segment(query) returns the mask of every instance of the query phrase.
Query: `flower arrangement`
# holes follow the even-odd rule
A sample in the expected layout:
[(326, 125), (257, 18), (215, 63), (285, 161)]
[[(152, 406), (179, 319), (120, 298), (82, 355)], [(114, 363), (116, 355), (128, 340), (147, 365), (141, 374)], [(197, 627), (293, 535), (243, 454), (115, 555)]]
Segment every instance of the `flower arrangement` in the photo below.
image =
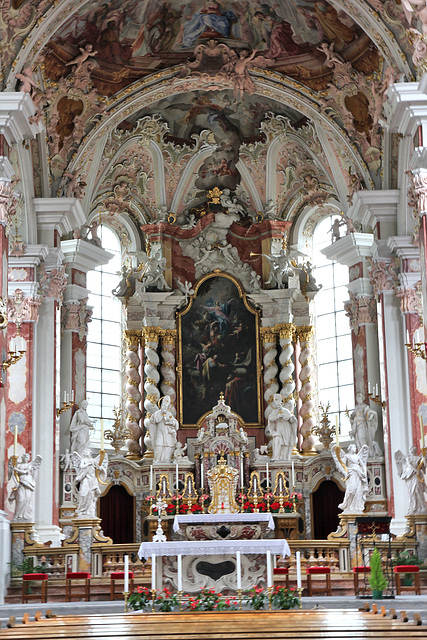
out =
[(187, 604), (186, 609), (192, 611), (218, 611), (235, 610), (239, 607), (237, 601), (232, 597), (228, 596), (222, 599), (222, 593), (216, 593), (214, 589), (203, 589), (198, 597), (189, 597)]
[(300, 602), (298, 597), (296, 594), (296, 588), (292, 587), (288, 589), (284, 587), (276, 586), (273, 591), (272, 598), (272, 604), (276, 609), (284, 610), (294, 608), (299, 606)]
[(170, 612), (174, 610), (179, 604), (177, 594), (172, 592), (168, 589), (164, 588), (162, 592), (157, 596), (154, 603), (158, 606), (158, 610), (164, 612)]
[(144, 608), (148, 603), (151, 599), (151, 594), (148, 588), (140, 586), (133, 590), (128, 599), (128, 608), (135, 610), (140, 610)]
[(260, 587), (254, 587), (254, 588), (245, 593), (245, 601), (249, 606), (251, 608), (255, 610), (265, 609), (266, 604), (268, 600), (268, 592)]

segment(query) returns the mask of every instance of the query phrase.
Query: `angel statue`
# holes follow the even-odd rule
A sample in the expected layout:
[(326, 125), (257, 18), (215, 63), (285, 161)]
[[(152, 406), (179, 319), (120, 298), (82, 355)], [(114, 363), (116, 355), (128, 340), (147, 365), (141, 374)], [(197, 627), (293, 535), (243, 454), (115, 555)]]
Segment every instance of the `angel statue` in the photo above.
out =
[(24, 453), (14, 467), (12, 458), (9, 459), (8, 480), (14, 477), (16, 483), (9, 498), (10, 503), (15, 502), (15, 512), (13, 521), (34, 522), (34, 499), (37, 475), (42, 459), (39, 454), (32, 462), (30, 454)]
[(170, 396), (166, 395), (161, 401), (159, 410), (154, 412), (150, 419), (149, 428), (153, 444), (154, 456), (154, 463), (171, 463), (172, 456), (176, 448), (177, 440), (177, 432), (180, 425), (169, 409), (171, 402)]
[(108, 465), (108, 457), (105, 451), (101, 460), (101, 454), (95, 457), (93, 457), (90, 449), (86, 449), (81, 456), (76, 450), (72, 455), (73, 465), (76, 470), (75, 482), (80, 484), (77, 494), (77, 503), (76, 518), (97, 518), (97, 501), (102, 492), (101, 485), (105, 485), (106, 481)]
[(346, 483), (346, 489), (343, 502), (337, 506), (345, 513), (358, 514), (363, 513), (368, 492), (367, 465), (367, 460), (369, 452), (369, 447), (365, 445), (357, 452), (356, 446), (352, 444), (349, 446), (345, 455), (341, 456), (341, 449), (338, 445), (332, 446), (332, 455), (337, 468), (341, 472)]
[(399, 450), (395, 452), (395, 458), (399, 477), (405, 481), (409, 499), (407, 515), (412, 515), (425, 514), (427, 511), (427, 506), (425, 498), (425, 493), (427, 493), (427, 489), (424, 477), (426, 466), (425, 458), (423, 454), (418, 455), (416, 446), (412, 446), (409, 451), (409, 454), (406, 456)]

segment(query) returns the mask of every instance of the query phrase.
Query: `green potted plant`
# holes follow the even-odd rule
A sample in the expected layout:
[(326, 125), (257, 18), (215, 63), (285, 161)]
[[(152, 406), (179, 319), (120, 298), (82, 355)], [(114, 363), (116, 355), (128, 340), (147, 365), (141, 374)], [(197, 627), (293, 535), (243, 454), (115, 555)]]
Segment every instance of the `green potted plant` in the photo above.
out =
[(372, 595), (374, 599), (381, 599), (383, 591), (388, 586), (388, 582), (384, 575), (382, 571), (381, 564), (381, 559), (380, 554), (377, 548), (375, 548), (371, 556), (370, 561), (370, 565), (371, 571), (369, 581), (370, 586), (372, 591)]
[[(406, 565), (413, 566), (420, 566), (424, 563), (417, 556), (407, 549), (396, 554), (392, 561), (392, 566)], [(411, 586), (413, 583), (413, 575), (409, 573), (405, 573), (401, 579), (402, 584), (405, 586)]]
[(277, 586), (274, 589), (272, 597), (272, 604), (276, 609), (285, 610), (297, 607), (299, 606), (300, 602), (296, 592), (296, 588), (294, 587), (287, 589), (285, 587)]

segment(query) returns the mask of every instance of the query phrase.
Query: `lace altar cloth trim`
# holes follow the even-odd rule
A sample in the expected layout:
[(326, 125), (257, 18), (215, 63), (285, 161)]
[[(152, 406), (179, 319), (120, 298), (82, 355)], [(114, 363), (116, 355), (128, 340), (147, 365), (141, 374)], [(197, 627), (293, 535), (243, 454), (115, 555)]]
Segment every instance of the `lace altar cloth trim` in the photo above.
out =
[(175, 516), (173, 524), (173, 531), (177, 532), (181, 523), (201, 524), (222, 523), (226, 524), (230, 522), (251, 522), (267, 522), (269, 529), (273, 530), (275, 528), (274, 519), (271, 513), (239, 513), (237, 514), (199, 514), (177, 515)]
[(231, 540), (220, 541), (216, 540), (204, 542), (186, 541), (148, 542), (141, 543), (138, 553), (140, 558), (147, 558), (152, 555), (159, 556), (167, 556), (190, 555), (197, 556), (217, 554), (220, 555), (234, 555), (238, 550), (243, 554), (266, 554), (268, 550), (274, 555), (290, 556), (291, 552), (287, 541), (283, 539), (278, 539), (274, 540)]

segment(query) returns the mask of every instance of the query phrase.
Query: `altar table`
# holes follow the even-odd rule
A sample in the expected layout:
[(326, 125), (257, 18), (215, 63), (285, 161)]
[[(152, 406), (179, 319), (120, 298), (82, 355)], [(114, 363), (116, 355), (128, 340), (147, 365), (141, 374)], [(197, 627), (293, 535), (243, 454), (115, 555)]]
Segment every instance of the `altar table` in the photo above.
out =
[(275, 528), (274, 519), (271, 513), (238, 513), (234, 514), (190, 514), (176, 515), (173, 522), (173, 531), (177, 532), (181, 523), (208, 524), (219, 523), (266, 522), (268, 523), (268, 528), (272, 530)]
[(167, 556), (190, 555), (194, 556), (211, 555), (233, 555), (239, 552), (242, 554), (265, 554), (269, 551), (274, 555), (290, 556), (291, 552), (288, 543), (285, 539), (257, 539), (255, 540), (216, 540), (199, 542), (187, 541), (147, 542), (141, 543), (138, 553), (140, 558), (147, 558), (153, 555), (158, 556)]

